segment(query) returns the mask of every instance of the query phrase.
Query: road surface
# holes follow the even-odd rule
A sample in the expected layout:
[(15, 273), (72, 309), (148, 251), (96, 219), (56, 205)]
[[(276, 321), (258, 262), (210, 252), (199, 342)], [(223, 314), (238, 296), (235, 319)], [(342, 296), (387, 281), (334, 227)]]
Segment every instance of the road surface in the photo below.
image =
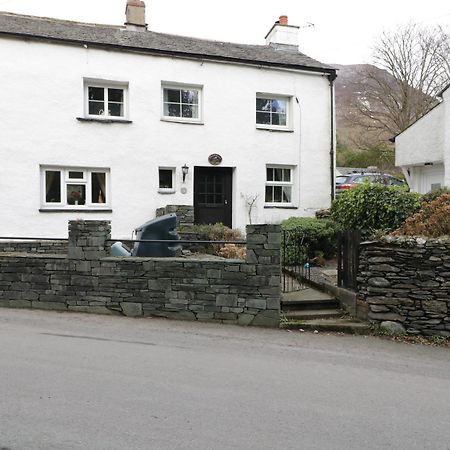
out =
[(13, 450), (118, 449), (196, 449), (278, 449), (394, 449), (450, 449), (450, 350), (398, 343), (371, 337), (325, 335), (173, 321), (20, 310), (0, 309), (0, 447)]

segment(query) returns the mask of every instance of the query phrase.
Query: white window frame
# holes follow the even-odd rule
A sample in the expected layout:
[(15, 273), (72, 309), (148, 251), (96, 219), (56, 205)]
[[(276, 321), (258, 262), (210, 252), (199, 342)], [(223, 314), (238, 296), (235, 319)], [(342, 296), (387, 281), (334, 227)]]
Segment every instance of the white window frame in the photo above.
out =
[[(176, 180), (176, 168), (174, 167), (161, 166), (159, 167), (158, 168), (158, 192), (162, 194), (171, 194), (176, 192), (176, 188), (175, 184)], [(159, 172), (160, 170), (164, 170), (171, 171), (172, 173), (172, 188), (161, 188), (159, 185)]]
[[(267, 164), (265, 167), (265, 176), (264, 199), (266, 206), (281, 207), (295, 207), (295, 199), (294, 195), (295, 191), (294, 189), (295, 185), (295, 172), (296, 167), (291, 165)], [(291, 202), (266, 202), (266, 186), (272, 186), (291, 187)], [(284, 169), (290, 170), (290, 182), (282, 181), (269, 181), (267, 178), (267, 169)]]
[[(129, 120), (129, 102), (128, 83), (124, 82), (84, 78), (84, 117), (91, 119), (111, 121), (120, 121)], [(119, 89), (123, 90), (123, 116), (114, 116), (108, 114), (108, 108), (104, 107), (105, 114), (101, 115), (89, 114), (89, 87), (101, 88), (105, 90), (104, 98), (105, 106), (108, 101), (108, 89)]]
[[(254, 110), (254, 115), (256, 127), (257, 129), (261, 129), (279, 131), (293, 131), (292, 122), (292, 96), (290, 95), (273, 94), (267, 93), (257, 92), (255, 97)], [(286, 101), (286, 125), (260, 124), (256, 122), (256, 99), (277, 100), (281, 100)]]
[[(202, 85), (167, 82), (161, 82), (161, 120), (164, 121), (184, 123), (199, 124), (203, 124), (203, 87)], [(173, 116), (166, 116), (164, 113), (164, 89), (183, 90), (194, 90), (198, 92), (198, 118), (177, 117)]]
[[(40, 167), (41, 189), (41, 209), (51, 210), (53, 209), (62, 210), (70, 210), (111, 209), (110, 168), (92, 168), (80, 167), (58, 166), (45, 165)], [(46, 171), (60, 172), (60, 202), (46, 202)], [(105, 203), (100, 203), (92, 202), (92, 173), (105, 173), (105, 179)], [(85, 185), (85, 205), (68, 204), (67, 200), (67, 185), (72, 184)], [(69, 172), (83, 172), (83, 178), (69, 178)]]

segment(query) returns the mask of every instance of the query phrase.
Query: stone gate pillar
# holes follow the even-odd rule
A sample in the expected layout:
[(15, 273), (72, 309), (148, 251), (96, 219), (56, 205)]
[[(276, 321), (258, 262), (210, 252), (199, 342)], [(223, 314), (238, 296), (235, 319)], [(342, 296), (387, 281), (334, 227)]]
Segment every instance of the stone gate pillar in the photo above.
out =
[(69, 222), (68, 258), (72, 259), (90, 261), (96, 260), (108, 256), (110, 252), (110, 242), (106, 242), (111, 236), (111, 226), (110, 221), (88, 220), (74, 220)]

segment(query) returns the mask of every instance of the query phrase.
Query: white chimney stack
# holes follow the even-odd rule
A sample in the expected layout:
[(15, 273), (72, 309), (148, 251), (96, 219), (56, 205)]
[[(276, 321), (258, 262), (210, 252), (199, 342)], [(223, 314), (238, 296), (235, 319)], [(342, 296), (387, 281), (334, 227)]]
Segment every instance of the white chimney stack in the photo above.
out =
[(145, 17), (145, 3), (140, 0), (127, 0), (126, 11), (126, 20), (125, 24), (127, 29), (135, 31), (145, 31), (147, 28)]
[(293, 26), (288, 24), (288, 16), (282, 14), (272, 27), (266, 36), (266, 45), (284, 45), (298, 48), (299, 32), (299, 26)]

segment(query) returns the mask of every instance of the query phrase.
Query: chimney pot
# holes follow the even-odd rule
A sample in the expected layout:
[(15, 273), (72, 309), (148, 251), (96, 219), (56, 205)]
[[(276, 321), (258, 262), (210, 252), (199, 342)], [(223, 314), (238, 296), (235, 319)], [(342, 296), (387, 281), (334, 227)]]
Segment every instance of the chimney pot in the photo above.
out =
[(288, 17), (287, 15), (283, 15), (279, 17), (279, 24), (282, 25), (288, 25)]

